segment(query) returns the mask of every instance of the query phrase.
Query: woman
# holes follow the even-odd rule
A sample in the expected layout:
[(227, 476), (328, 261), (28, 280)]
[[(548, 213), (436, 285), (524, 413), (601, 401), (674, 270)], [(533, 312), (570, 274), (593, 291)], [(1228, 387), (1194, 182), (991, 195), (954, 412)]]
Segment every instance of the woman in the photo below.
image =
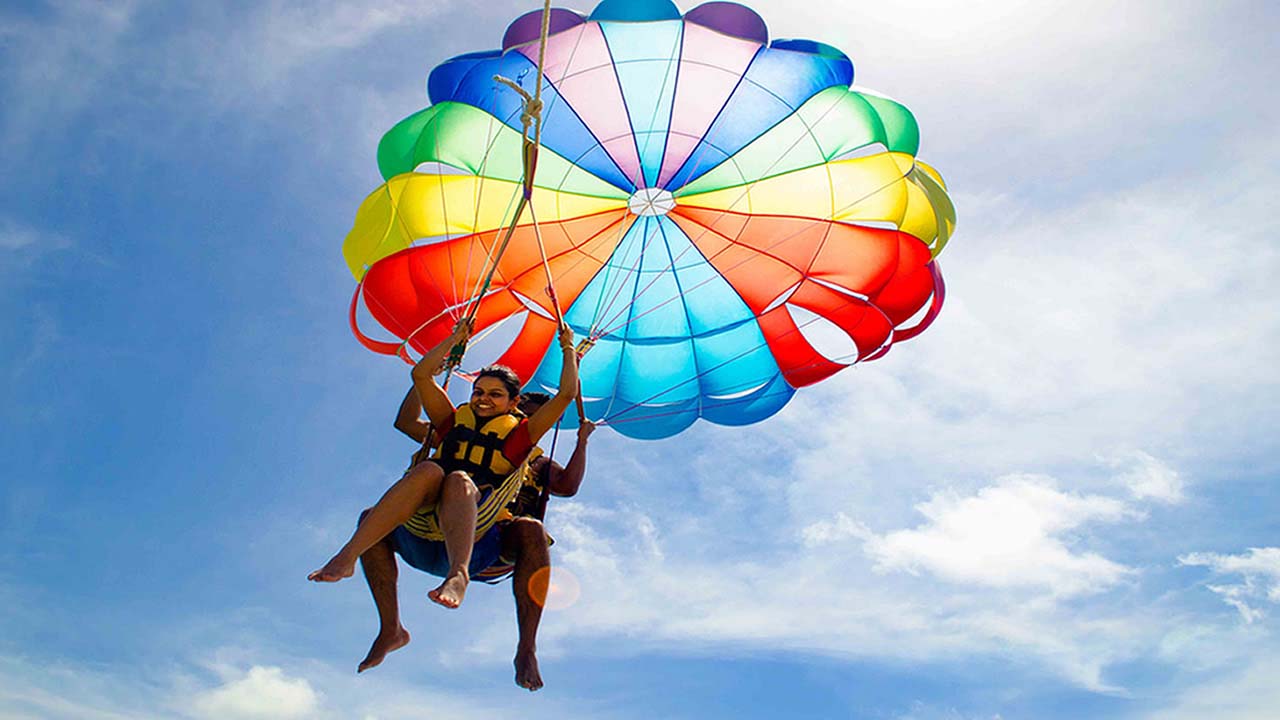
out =
[[(577, 362), (571, 329), (562, 325), (559, 335), (563, 364), (558, 393), (527, 419), (518, 410), (520, 379), (508, 368), (493, 365), (478, 373), (469, 402), (454, 408), (443, 388), (434, 380), (452, 349), (468, 340), (472, 325), (462, 320), (449, 337), (427, 353), (412, 371), (413, 380), (440, 447), (433, 456), (414, 465), (363, 515), (353, 536), (325, 566), (307, 576), (316, 582), (335, 582), (353, 575), (356, 560), (387, 538), (393, 550), (415, 567), (444, 577), (442, 584), (428, 594), (431, 600), (447, 608), (457, 608), (463, 600), (472, 571), (489, 566), (501, 551), (500, 530), (495, 526), (476, 539), (478, 510), (512, 471), (520, 466), (541, 437), (549, 431), (574, 399), (578, 385)], [(426, 539), (404, 525), (422, 508), (434, 506), (443, 543)], [(375, 591), (385, 628), (389, 619)]]

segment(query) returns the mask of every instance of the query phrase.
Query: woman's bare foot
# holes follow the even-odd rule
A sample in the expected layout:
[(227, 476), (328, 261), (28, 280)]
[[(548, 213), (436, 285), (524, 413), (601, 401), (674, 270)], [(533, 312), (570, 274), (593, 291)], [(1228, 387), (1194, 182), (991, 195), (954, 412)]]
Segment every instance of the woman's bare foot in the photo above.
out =
[(469, 581), (469, 577), (465, 571), (458, 571), (450, 574), (439, 587), (428, 593), (429, 599), (442, 606), (451, 609), (457, 609), (463, 601)]
[(516, 684), (533, 692), (543, 687), (543, 682), (540, 674), (536, 657), (534, 650), (518, 650), (514, 662), (516, 672), (515, 677)]
[(337, 582), (353, 575), (357, 558), (348, 559), (341, 552), (331, 559), (324, 567), (309, 574), (307, 579), (314, 582)]
[(361, 673), (382, 663), (386, 655), (407, 645), (411, 639), (409, 633), (401, 626), (390, 634), (380, 633), (375, 639), (366, 657), (360, 664), (357, 673)]

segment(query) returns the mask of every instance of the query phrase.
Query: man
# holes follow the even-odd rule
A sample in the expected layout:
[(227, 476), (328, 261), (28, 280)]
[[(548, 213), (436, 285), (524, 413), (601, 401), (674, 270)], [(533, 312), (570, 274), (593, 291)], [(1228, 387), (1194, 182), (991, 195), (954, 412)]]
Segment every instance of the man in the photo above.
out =
[[(502, 553), (495, 563), (474, 577), (494, 584), (512, 574), (519, 633), (517, 652), (514, 660), (517, 685), (534, 692), (543, 686), (536, 659), (536, 637), (548, 585), (550, 569), (549, 542), (543, 524), (548, 496), (571, 497), (578, 493), (585, 474), (588, 439), (595, 429), (595, 423), (583, 421), (578, 429), (576, 446), (566, 467), (544, 455), (539, 455), (530, 461), (529, 474), (511, 507), (513, 519), (501, 526)], [(432, 429), (430, 423), (422, 418), (422, 404), (415, 389), (410, 388), (399, 409), (395, 423), (396, 429), (425, 446), (418, 454), (423, 456), (430, 449), (426, 443)], [(518, 408), (527, 416), (535, 415), (551, 398), (545, 393), (532, 392), (521, 395)]]

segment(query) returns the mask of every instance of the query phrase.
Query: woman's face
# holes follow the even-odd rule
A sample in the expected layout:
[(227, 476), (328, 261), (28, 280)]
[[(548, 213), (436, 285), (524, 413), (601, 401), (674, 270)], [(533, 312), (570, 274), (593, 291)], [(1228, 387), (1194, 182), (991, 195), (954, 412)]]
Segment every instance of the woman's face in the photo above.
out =
[(511, 397), (504, 383), (494, 377), (482, 377), (476, 381), (473, 387), (470, 402), (472, 409), (478, 417), (492, 417), (509, 412), (515, 407), (515, 398)]

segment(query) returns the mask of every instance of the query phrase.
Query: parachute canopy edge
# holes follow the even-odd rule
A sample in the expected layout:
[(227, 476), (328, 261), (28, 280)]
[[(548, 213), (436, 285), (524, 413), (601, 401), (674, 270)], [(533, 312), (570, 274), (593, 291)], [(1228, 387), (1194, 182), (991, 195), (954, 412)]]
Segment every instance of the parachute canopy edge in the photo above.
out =
[(669, 0), (603, 0), (592, 13), (589, 19), (593, 21), (607, 21), (640, 22), (668, 20), (679, 20), (682, 16), (675, 4)]
[[(543, 11), (535, 10), (523, 15), (510, 24), (505, 33), (502, 44), (502, 51), (506, 52), (516, 47), (540, 40)], [(552, 8), (549, 24), (549, 35), (553, 35), (583, 24), (587, 21), (587, 17), (573, 10), (562, 8)]]

